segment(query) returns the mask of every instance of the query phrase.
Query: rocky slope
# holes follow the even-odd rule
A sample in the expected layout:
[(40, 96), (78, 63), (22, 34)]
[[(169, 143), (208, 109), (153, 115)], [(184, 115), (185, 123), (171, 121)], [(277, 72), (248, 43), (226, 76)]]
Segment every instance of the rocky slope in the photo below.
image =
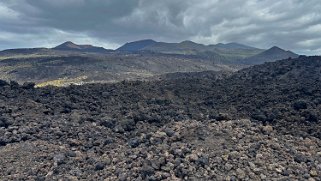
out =
[(15, 58), (7, 59), (0, 61), (0, 79), (7, 80), (13, 80), (22, 83), (26, 81), (31, 81), (41, 85), (52, 85), (61, 86), (68, 85), (72, 83), (77, 84), (100, 82), (116, 82), (124, 80), (143, 80), (156, 75), (177, 72), (197, 72), (210, 70), (215, 71), (234, 71), (243, 66), (225, 65), (213, 60), (206, 60), (195, 57), (179, 55), (147, 54), (117, 54), (111, 53), (104, 55), (93, 54), (81, 55), (60, 55), (45, 57)]
[(53, 87), (33, 88), (34, 84), (28, 83), (21, 85), (0, 81), (0, 178), (4, 180), (78, 180), (225, 180), (320, 180), (321, 172), (321, 134), (321, 84), (321, 57), (300, 57), (296, 59), (289, 59), (247, 68), (224, 78), (206, 73), (189, 77), (183, 76), (179, 79), (169, 79), (153, 82), (123, 82), (115, 84), (92, 84), (59, 88)]

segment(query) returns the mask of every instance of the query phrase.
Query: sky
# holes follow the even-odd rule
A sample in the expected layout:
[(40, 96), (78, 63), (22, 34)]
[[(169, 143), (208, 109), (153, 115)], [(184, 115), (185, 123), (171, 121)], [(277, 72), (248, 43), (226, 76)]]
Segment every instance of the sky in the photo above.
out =
[(124, 43), (144, 39), (153, 39), (157, 41), (174, 42), (180, 42), (186, 40), (191, 40), (198, 43), (210, 44), (236, 42), (260, 48), (268, 48), (276, 46), (302, 54), (311, 55), (321, 55), (321, 0), (315, 0), (184, 0), (0, 0), (0, 49), (32, 47), (53, 47), (66, 41), (72, 41), (78, 44), (91, 44), (113, 49), (118, 47)]

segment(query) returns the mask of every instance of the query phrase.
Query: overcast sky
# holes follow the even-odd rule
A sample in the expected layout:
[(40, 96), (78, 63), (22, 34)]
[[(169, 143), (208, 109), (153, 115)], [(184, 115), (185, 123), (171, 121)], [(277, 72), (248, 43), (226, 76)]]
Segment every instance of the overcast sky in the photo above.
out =
[(81, 44), (92, 44), (102, 46), (106, 48), (115, 48), (124, 43), (141, 39), (153, 39), (158, 41), (179, 42), (185, 40), (191, 40), (198, 43), (209, 44), (237, 42), (261, 48), (268, 48), (275, 45), (303, 54), (321, 54), (321, 0), (316, 0), (0, 0), (0, 49), (28, 47), (51, 47), (68, 40)]

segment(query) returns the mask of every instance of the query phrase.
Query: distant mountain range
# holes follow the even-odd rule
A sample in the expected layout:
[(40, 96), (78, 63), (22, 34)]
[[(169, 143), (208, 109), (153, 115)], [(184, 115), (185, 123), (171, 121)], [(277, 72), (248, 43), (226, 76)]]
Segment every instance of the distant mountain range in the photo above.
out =
[(229, 49), (256, 50), (260, 50), (260, 49), (241, 44), (237, 43), (229, 43), (225, 44), (221, 43), (214, 45), (206, 45), (200, 44), (190, 41), (184, 41), (179, 43), (175, 43), (157, 42), (153, 40), (149, 39), (145, 40), (143, 40), (127, 43), (116, 50), (121, 51), (148, 51), (165, 52), (186, 51), (190, 50), (193, 51), (210, 51), (214, 49)]
[(127, 43), (116, 50), (116, 51), (135, 52), (152, 52), (168, 54), (176, 54), (191, 55), (198, 56), (202, 58), (207, 58), (224, 61), (231, 61), (241, 59), (255, 55), (262, 52), (264, 50), (244, 45), (236, 43), (231, 43), (225, 44), (221, 43), (214, 45), (206, 45), (200, 44), (190, 41), (184, 41), (179, 43), (175, 43), (157, 42), (153, 40), (141, 40), (139, 41)]
[(0, 51), (0, 60), (4, 57), (22, 57), (27, 55), (28, 57), (32, 56), (61, 55), (73, 55), (93, 53), (101, 54), (116, 53), (123, 53), (127, 54), (136, 53), (142, 54), (146, 53), (178, 55), (183, 55), (192, 56), (195, 58), (211, 60), (216, 63), (227, 64), (246, 64), (244, 65), (260, 64), (265, 62), (269, 62), (281, 59), (292, 58), (298, 57), (298, 55), (290, 51), (284, 50), (278, 47), (273, 47), (267, 50), (257, 48), (237, 43), (228, 43), (226, 44), (220, 43), (213, 45), (205, 45), (189, 41), (185, 41), (178, 43), (159, 42), (149, 39), (145, 40), (141, 40), (127, 43), (115, 50), (108, 49), (91, 45), (79, 45), (69, 41), (66, 42), (53, 48), (36, 48), (12, 49)]
[(179, 43), (175, 43), (157, 42), (153, 40), (147, 39), (149, 40), (143, 40), (132, 42), (127, 43), (116, 50), (116, 51), (129, 52), (150, 52), (168, 54), (175, 54), (192, 55), (197, 56), (201, 58), (206, 58), (219, 60), (231, 63), (232, 62), (238, 64), (238, 63), (249, 64), (260, 64), (265, 62), (269, 62), (281, 59), (292, 58), (296, 58), (300, 56), (290, 51), (287, 51), (275, 46), (267, 50), (265, 50), (245, 45), (237, 43), (229, 43), (225, 44), (221, 43), (214, 45), (206, 45), (200, 44), (190, 41), (184, 41)]

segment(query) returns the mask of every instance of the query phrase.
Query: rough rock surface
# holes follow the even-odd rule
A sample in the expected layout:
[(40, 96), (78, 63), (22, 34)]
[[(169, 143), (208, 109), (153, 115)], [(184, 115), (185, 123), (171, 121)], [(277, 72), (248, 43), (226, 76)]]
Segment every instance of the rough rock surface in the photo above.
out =
[(209, 78), (186, 78), (153, 82), (124, 82), (116, 84), (98, 84), (57, 88), (53, 87), (33, 88), (34, 84), (28, 83), (22, 85), (0, 81), (0, 180), (312, 180), (320, 181), (321, 175), (321, 134), (320, 123), (321, 109), (321, 57), (301, 57), (296, 59), (264, 64), (240, 71), (223, 80), (213, 80)]
[[(138, 123), (136, 130), (126, 134), (115, 133), (110, 129), (100, 125), (88, 124), (81, 127), (77, 124), (73, 125), (64, 135), (75, 135), (75, 137), (63, 138), (57, 136), (57, 131), (47, 134), (51, 139), (40, 138), (23, 142), (10, 144), (0, 149), (0, 175), (3, 180), (23, 179), (28, 180), (89, 180), (217, 180), (277, 180), (281, 179), (300, 180), (320, 180), (321, 172), (321, 141), (314, 137), (298, 137), (280, 134), (276, 131), (259, 123), (244, 119), (218, 122), (207, 121), (203, 122), (192, 120), (168, 123), (162, 127), (158, 127), (143, 123)], [(134, 138), (138, 143), (134, 148), (129, 141)], [(172, 136), (167, 135), (165, 131), (170, 129), (175, 132)], [(101, 136), (95, 134), (106, 134), (105, 138)], [(58, 129), (62, 129), (65, 125), (61, 125)], [(83, 134), (89, 134), (86, 136), (79, 136)], [(95, 133), (89, 130), (96, 130)]]

